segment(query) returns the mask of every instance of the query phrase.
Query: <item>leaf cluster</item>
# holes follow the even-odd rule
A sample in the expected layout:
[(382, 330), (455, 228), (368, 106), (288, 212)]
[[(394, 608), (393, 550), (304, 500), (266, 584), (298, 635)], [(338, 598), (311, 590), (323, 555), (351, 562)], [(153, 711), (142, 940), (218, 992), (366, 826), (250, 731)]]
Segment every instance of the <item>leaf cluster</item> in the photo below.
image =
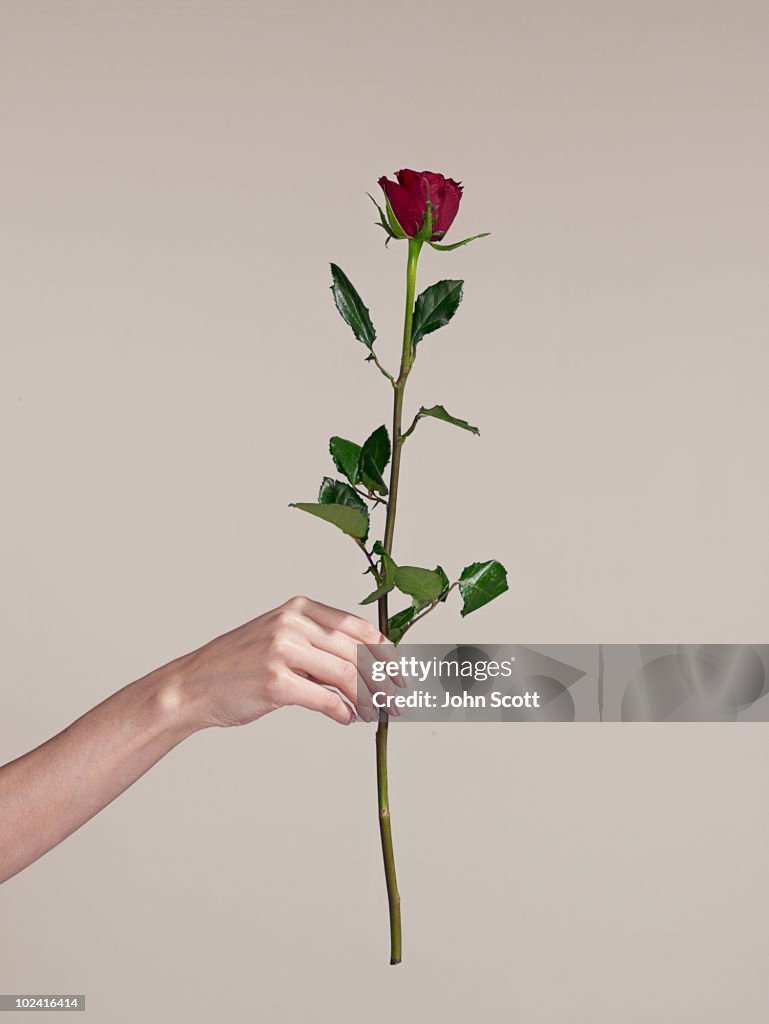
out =
[[(389, 497), (385, 471), (392, 457), (393, 444), (402, 445), (424, 418), (436, 419), (477, 435), (480, 430), (466, 420), (451, 415), (442, 404), (420, 407), (408, 429), (392, 440), (385, 425), (377, 426), (361, 444), (338, 435), (330, 438), (329, 451), (336, 470), (343, 479), (323, 478), (316, 502), (296, 502), (293, 506), (331, 524), (354, 540), (365, 554), (377, 586), (360, 603), (366, 605), (381, 601), (395, 590), (409, 598), (411, 603), (388, 619), (388, 636), (397, 644), (416, 622), (446, 600), (451, 591), (457, 587), (462, 598), (462, 617), (480, 608), (508, 589), (506, 569), (494, 559), (467, 565), (452, 583), (440, 564), (433, 569), (410, 565), (397, 565), (381, 539), (368, 546), (372, 512), (378, 505), (387, 506)], [(442, 280), (426, 288), (415, 300), (411, 320), (410, 355), (412, 363), (422, 339), (448, 324), (456, 313), (463, 297), (463, 282), (459, 280)], [(373, 362), (395, 388), (400, 384), (380, 363), (375, 353), (376, 331), (368, 308), (347, 276), (338, 265), (331, 263), (332, 294), (339, 313), (368, 352), (367, 360)], [(384, 227), (388, 219), (381, 210)]]

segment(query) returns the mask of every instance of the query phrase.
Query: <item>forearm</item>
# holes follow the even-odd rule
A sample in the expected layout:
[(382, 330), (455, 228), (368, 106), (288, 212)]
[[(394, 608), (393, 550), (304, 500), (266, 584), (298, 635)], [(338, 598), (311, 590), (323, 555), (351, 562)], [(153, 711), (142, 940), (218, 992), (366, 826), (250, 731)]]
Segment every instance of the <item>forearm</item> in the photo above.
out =
[[(206, 727), (245, 725), (283, 706), (301, 706), (320, 713), (341, 724), (348, 725), (356, 718), (341, 694), (369, 721), (377, 719), (367, 690), (358, 686), (358, 646), (388, 642), (371, 622), (298, 596), (122, 688), (41, 746), (0, 768), (0, 883), (13, 876), (71, 834), (124, 791), (186, 737)], [(371, 678), (366, 671), (366, 687), (381, 689)]]
[(0, 768), (0, 883), (13, 876), (71, 834), (124, 791), (175, 746), (198, 728), (186, 703), (178, 662), (172, 662), (119, 690), (47, 742)]

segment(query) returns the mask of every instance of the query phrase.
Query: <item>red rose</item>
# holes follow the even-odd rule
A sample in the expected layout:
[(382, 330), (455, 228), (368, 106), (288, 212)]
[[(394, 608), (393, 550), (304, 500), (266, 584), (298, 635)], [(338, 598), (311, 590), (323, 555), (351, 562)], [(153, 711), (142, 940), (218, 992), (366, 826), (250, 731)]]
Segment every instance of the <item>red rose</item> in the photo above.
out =
[(462, 184), (437, 173), (428, 171), (418, 172), (407, 168), (396, 172), (397, 183), (382, 176), (378, 182), (384, 192), (398, 225), (407, 236), (414, 237), (422, 229), (427, 211), (428, 197), (432, 207), (432, 230), (431, 241), (437, 241), (443, 237), (451, 225), (457, 213), (462, 193)]

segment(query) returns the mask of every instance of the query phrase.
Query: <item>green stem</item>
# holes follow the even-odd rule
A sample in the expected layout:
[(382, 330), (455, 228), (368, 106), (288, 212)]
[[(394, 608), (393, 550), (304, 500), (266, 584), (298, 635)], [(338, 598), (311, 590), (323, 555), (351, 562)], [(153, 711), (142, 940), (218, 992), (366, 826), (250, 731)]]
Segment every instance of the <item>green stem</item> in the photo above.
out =
[(387, 501), (372, 492), (362, 491), (359, 487), (354, 487), (354, 490), (363, 498), (373, 502), (376, 504), (381, 504), (386, 505)]
[[(383, 547), (390, 555), (392, 551), (397, 504), (401, 451), (403, 443), (402, 426), (402, 415), (405, 386), (413, 362), (412, 343), (412, 330), (417, 264), (423, 241), (410, 237), (408, 244), (405, 315), (400, 371), (394, 386), (392, 433), (392, 453), (389, 490)], [(391, 944), (391, 964), (401, 963), (401, 915), (394, 856), (388, 791), (387, 744), (389, 719), (386, 710), (381, 709), (376, 736), (377, 783), (380, 833), (388, 898)], [(386, 594), (379, 602), (379, 630), (388, 636), (388, 598)]]
[(406, 431), (401, 434), (401, 440), (403, 441), (412, 434), (416, 427), (418, 423), (420, 418), (419, 413), (416, 414), (410, 426)]
[(401, 451), (403, 443), (402, 428), (402, 412), (406, 381), (413, 362), (412, 345), (411, 341), (417, 265), (422, 242), (415, 239), (409, 239), (405, 317), (400, 372), (394, 386), (393, 420), (392, 431), (392, 454), (388, 506), (385, 529), (384, 547), (390, 555), (392, 550), (397, 504)]
[(369, 357), (375, 364), (380, 371), (390, 382), (394, 386), (395, 382), (393, 377), (380, 363), (372, 347), (370, 351), (370, 355)]
[(382, 577), (371, 555), (361, 540), (355, 539), (356, 544), (363, 552), (368, 562), (378, 586), (382, 585), (383, 581)]

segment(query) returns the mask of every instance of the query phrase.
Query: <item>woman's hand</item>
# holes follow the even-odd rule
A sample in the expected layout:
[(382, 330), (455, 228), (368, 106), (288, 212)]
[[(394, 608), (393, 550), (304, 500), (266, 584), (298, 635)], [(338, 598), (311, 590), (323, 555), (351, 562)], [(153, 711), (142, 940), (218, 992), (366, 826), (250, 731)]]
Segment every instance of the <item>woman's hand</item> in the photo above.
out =
[[(368, 721), (375, 716), (368, 689), (393, 692), (390, 683), (372, 684), (370, 666), (374, 656), (365, 645), (389, 643), (370, 622), (304, 598), (294, 599), (127, 685), (40, 746), (0, 768), (0, 883), (27, 866), (90, 819), (184, 739), (204, 727), (246, 724), (283, 705), (301, 705), (348, 725), (356, 716), (339, 695), (325, 688), (330, 685), (342, 692)], [(357, 671), (356, 656), (360, 643), (363, 663), (361, 673)], [(382, 654), (388, 659), (395, 653), (391, 645)]]
[(394, 656), (394, 648), (370, 621), (302, 597), (294, 597), (284, 604), (215, 639), (180, 659), (178, 665), (184, 704), (192, 709), (196, 727), (245, 725), (283, 706), (296, 705), (317, 711), (344, 725), (354, 722), (357, 715), (339, 695), (325, 687), (334, 687), (346, 696), (364, 720), (372, 721), (378, 716), (370, 700), (370, 690), (396, 692), (391, 682), (373, 684), (366, 668), (358, 675), (358, 645), (384, 644)]

